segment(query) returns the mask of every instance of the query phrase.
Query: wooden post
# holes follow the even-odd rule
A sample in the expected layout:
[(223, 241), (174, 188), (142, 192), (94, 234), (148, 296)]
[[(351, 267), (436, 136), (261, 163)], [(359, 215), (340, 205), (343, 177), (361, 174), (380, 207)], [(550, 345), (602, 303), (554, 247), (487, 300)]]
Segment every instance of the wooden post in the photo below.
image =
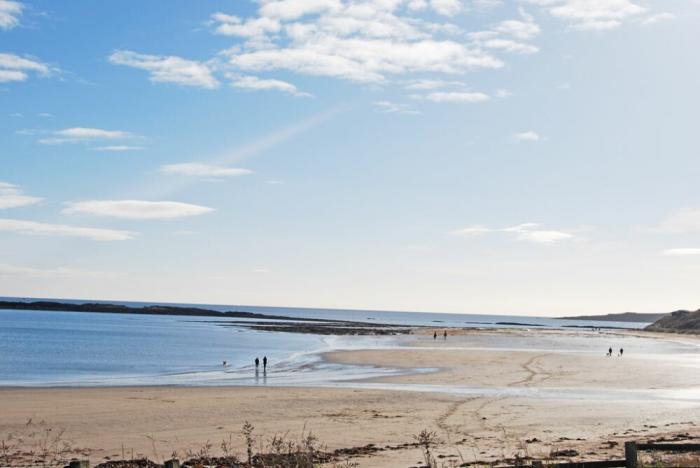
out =
[(74, 460), (69, 463), (69, 467), (67, 468), (89, 468), (89, 461), (87, 460)]
[(180, 468), (180, 464), (179, 460), (175, 459), (172, 459), (164, 462), (164, 468)]
[(635, 441), (629, 441), (625, 443), (625, 454), (626, 468), (638, 468), (637, 449), (637, 445)]

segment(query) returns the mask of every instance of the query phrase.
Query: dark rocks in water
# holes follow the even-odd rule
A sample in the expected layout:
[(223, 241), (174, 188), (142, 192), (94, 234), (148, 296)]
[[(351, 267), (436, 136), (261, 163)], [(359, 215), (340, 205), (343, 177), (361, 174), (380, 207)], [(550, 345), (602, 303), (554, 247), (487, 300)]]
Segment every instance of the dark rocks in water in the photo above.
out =
[(323, 319), (299, 318), (280, 315), (270, 315), (258, 313), (235, 311), (229, 311), (225, 312), (196, 307), (160, 305), (153, 305), (138, 307), (107, 303), (72, 303), (53, 301), (35, 301), (31, 302), (15, 301), (0, 301), (0, 309), (17, 310), (51, 311), (72, 312), (113, 313), (128, 314), (161, 315), (222, 317), (239, 318), (289, 320), (326, 322), (333, 320)]
[(541, 327), (545, 325), (537, 324), (522, 323), (516, 322), (497, 322), (494, 324), (499, 325), (520, 326), (537, 327)]
[(700, 310), (695, 311), (679, 310), (661, 318), (652, 324), (646, 327), (645, 330), (649, 331), (666, 332), (687, 333), (700, 334)]
[(234, 326), (260, 331), (313, 334), (320, 335), (390, 335), (411, 334), (413, 330), (409, 327), (404, 327), (382, 324), (360, 324), (353, 322), (344, 322), (340, 321), (336, 322), (314, 323), (280, 322), (256, 322), (237, 321), (231, 322), (216, 323), (225, 326)]

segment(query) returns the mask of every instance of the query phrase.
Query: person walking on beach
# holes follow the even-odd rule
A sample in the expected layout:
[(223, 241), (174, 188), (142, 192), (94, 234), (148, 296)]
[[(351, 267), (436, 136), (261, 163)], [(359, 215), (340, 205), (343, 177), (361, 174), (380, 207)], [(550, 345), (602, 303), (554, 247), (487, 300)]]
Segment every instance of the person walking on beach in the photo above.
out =
[(447, 334), (446, 329), (443, 333), (443, 339), (446, 340), (447, 338)]
[(434, 335), (434, 339), (435, 341), (437, 337), (437, 333), (435, 330)]
[(612, 348), (610, 347), (608, 351), (607, 357), (608, 356), (612, 356), (612, 352), (613, 352)]
[(259, 362), (260, 362), (258, 357), (256, 357), (254, 363), (255, 361), (255, 365), (256, 371), (259, 367)]
[(264, 372), (266, 372), (267, 362), (267, 358), (265, 355), (263, 358), (263, 368)]
[(624, 351), (622, 347), (621, 349), (620, 347), (619, 356), (622, 357)]

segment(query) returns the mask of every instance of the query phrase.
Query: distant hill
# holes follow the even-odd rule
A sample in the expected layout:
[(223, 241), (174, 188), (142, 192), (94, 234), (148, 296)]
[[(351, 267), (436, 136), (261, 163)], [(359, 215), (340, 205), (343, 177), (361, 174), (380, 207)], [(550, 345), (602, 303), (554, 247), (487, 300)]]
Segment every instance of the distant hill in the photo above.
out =
[(623, 313), (618, 313), (602, 315), (575, 316), (567, 317), (559, 317), (563, 320), (580, 320), (603, 321), (626, 322), (652, 323), (670, 314), (667, 313), (644, 313), (627, 312)]
[(700, 333), (700, 310), (695, 311), (679, 310), (672, 313), (661, 318), (645, 328), (645, 330), (651, 331), (685, 333)]

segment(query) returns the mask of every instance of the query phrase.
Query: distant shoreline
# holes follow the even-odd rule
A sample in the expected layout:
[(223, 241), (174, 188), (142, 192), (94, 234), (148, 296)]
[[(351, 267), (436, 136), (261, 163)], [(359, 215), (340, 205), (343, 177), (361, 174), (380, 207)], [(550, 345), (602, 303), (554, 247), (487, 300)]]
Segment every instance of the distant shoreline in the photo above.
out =
[[(212, 317), (232, 319), (248, 319), (252, 321), (235, 320), (216, 323), (223, 326), (236, 326), (261, 331), (314, 334), (319, 335), (385, 335), (410, 334), (413, 329), (420, 326), (395, 325), (354, 321), (316, 318), (298, 317), (238, 311), (219, 311), (198, 307), (153, 305), (137, 307), (108, 303), (96, 303), (92, 302), (79, 304), (54, 301), (33, 301), (29, 302), (15, 301), (0, 301), (0, 309), (53, 312), (94, 313), (202, 317)], [(264, 320), (275, 320), (271, 323)]]
[(600, 315), (591, 315), (575, 316), (557, 317), (561, 320), (579, 320), (602, 321), (623, 322), (652, 323), (670, 314), (666, 313), (644, 313), (627, 312), (623, 313), (616, 313)]

